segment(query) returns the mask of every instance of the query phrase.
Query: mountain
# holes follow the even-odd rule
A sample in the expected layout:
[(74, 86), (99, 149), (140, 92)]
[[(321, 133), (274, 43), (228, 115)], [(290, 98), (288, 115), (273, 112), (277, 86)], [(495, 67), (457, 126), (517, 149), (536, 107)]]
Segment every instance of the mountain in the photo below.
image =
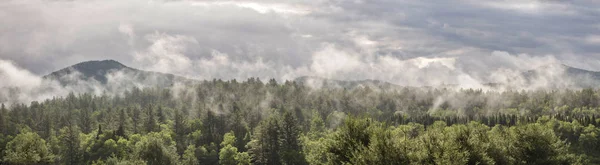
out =
[[(501, 88), (505, 87), (512, 88), (589, 88), (596, 88), (600, 87), (600, 72), (587, 70), (573, 67), (562, 64), (555, 65), (547, 65), (535, 69), (522, 72), (520, 75), (514, 75), (514, 77), (504, 82), (489, 82), (481, 85), (492, 88)], [(390, 89), (397, 88), (402, 86), (379, 80), (364, 80), (352, 81), (336, 80), (318, 77), (308, 76), (304, 76), (294, 79), (297, 83), (319, 88), (346, 88), (367, 87), (383, 89)], [(438, 86), (420, 86), (426, 88), (459, 88), (460, 84), (445, 84)]]
[(369, 80), (371, 79), (363, 80), (350, 81), (340, 80), (328, 79), (320, 77), (310, 76), (303, 76), (295, 79), (294, 81), (299, 84), (317, 88), (345, 88), (350, 89), (360, 87), (367, 87), (374, 88), (387, 89), (396, 88), (401, 86), (387, 82), (378, 80)]
[(192, 83), (196, 81), (194, 80), (171, 74), (147, 71), (140, 70), (126, 66), (114, 60), (104, 60), (100, 61), (88, 61), (79, 63), (57, 71), (51, 73), (43, 77), (45, 79), (58, 81), (61, 85), (66, 86), (91, 84), (100, 84), (106, 86), (126, 85), (129, 86), (149, 86), (168, 87), (173, 85), (176, 83)]
[(557, 65), (551, 65), (543, 66), (534, 70), (530, 70), (522, 73), (522, 75), (525, 79), (528, 84), (532, 84), (541, 83), (547, 84), (551, 87), (560, 88), (568, 87), (585, 88), (597, 88), (600, 84), (600, 72), (587, 70), (573, 67), (562, 64)]
[(582, 77), (588, 77), (596, 80), (600, 80), (600, 72), (594, 71), (592, 71), (576, 68), (565, 65), (561, 65), (565, 68), (567, 76), (568, 75), (572, 75)]
[[(102, 61), (90, 61), (82, 62), (66, 68), (56, 71), (44, 76), (45, 79), (58, 81), (63, 86), (87, 86), (87, 88), (94, 88), (100, 85), (114, 89), (122, 89), (135, 86), (140, 87), (170, 87), (177, 83), (184, 84), (190, 84), (201, 82), (172, 74), (140, 70), (126, 66), (114, 60), (104, 60)], [(564, 88), (565, 87), (596, 87), (600, 86), (600, 72), (586, 70), (564, 65), (548, 65), (536, 69), (523, 72), (521, 76), (515, 77), (515, 82), (510, 81), (506, 84), (491, 82), (483, 85), (491, 87), (509, 86), (515, 84), (518, 86), (533, 86), (538, 85), (544, 87)], [(311, 76), (305, 76), (294, 79), (296, 83), (318, 88), (346, 88), (350, 89), (360, 87), (367, 87), (383, 89), (390, 89), (402, 87), (402, 86), (379, 80), (355, 80), (357, 81), (336, 80)], [(436, 86), (439, 88), (452, 87), (452, 85)], [(517, 77), (524, 77), (522, 79)]]

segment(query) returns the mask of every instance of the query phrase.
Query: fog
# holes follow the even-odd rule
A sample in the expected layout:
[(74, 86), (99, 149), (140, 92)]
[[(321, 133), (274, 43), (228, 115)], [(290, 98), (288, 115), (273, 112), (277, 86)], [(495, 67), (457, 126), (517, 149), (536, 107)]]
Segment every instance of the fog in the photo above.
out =
[[(73, 76), (75, 84), (65, 87), (41, 78), (49, 73), (83, 61), (113, 59), (131, 67), (143, 70), (175, 74), (197, 80), (230, 79), (244, 80), (254, 76), (266, 80), (274, 78), (281, 82), (304, 76), (310, 76), (338, 80), (379, 80), (402, 86), (472, 88), (495, 90), (565, 88), (577, 88), (579, 82), (595, 83), (593, 79), (584, 77), (574, 78), (566, 74), (562, 64), (593, 71), (600, 70), (600, 50), (597, 46), (600, 27), (596, 2), (587, 0), (573, 2), (524, 0), (498, 1), (480, 1), (462, 0), (453, 2), (413, 1), (333, 1), (321, 0), (299, 1), (220, 1), (188, 0), (177, 1), (149, 0), (105, 1), (9, 0), (0, 2), (0, 64), (1, 93), (5, 102), (26, 102), (60, 96), (70, 92), (90, 92), (96, 94), (110, 94), (133, 87), (146, 87), (154, 81), (132, 82), (126, 73), (110, 72), (108, 86), (92, 80), (80, 80)], [(315, 82), (307, 84), (317, 89), (323, 85)], [(535, 73), (534, 77), (523, 76), (529, 72)]]

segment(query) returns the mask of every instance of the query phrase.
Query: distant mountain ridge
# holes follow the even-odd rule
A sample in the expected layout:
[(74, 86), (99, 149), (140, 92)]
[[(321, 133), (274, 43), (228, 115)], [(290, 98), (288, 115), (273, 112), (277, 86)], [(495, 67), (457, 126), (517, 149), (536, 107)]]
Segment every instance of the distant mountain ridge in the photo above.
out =
[[(139, 70), (126, 66), (121, 63), (114, 60), (103, 60), (101, 61), (88, 61), (79, 63), (57, 71), (51, 73), (43, 77), (45, 79), (54, 80), (58, 81), (61, 85), (66, 86), (85, 81), (95, 80), (101, 84), (106, 85), (110, 83), (110, 78), (119, 76), (119, 80), (128, 80), (132, 84), (142, 84), (145, 86), (151, 86), (166, 87), (171, 86), (176, 83), (191, 83), (197, 80), (190, 79), (172, 74)], [(123, 83), (122, 81), (117, 83)]]
[[(540, 85), (545, 87), (554, 88), (576, 87), (577, 88), (600, 88), (600, 72), (587, 70), (573, 67), (562, 64), (557, 65), (549, 65), (534, 69), (522, 72), (521, 75), (515, 75), (514, 80), (524, 80), (524, 82), (518, 82), (517, 85), (520, 85), (534, 87), (541, 87), (534, 84), (536, 83), (547, 83)], [(329, 79), (320, 77), (308, 76), (304, 76), (294, 79), (297, 83), (315, 87), (334, 88), (342, 88), (371, 87), (386, 89), (392, 88), (403, 87), (405, 86), (378, 80), (356, 80), (352, 81)], [(491, 88), (504, 87), (514, 87), (514, 84), (510, 84), (512, 81), (508, 81), (509, 84), (505, 84), (497, 82), (488, 82), (480, 85)], [(444, 84), (437, 86), (420, 86), (427, 88), (459, 88), (460, 84)]]
[(295, 82), (302, 85), (306, 85), (311, 87), (322, 88), (346, 88), (350, 89), (358, 87), (365, 87), (378, 88), (387, 89), (401, 87), (400, 85), (394, 84), (388, 82), (377, 80), (372, 80), (368, 79), (364, 80), (336, 80), (313, 76), (302, 76), (294, 79)]
[[(79, 63), (51, 73), (43, 77), (45, 79), (58, 81), (62, 86), (69, 86), (82, 83), (97, 82), (102, 85), (109, 86), (126, 86), (124, 87), (139, 86), (170, 87), (177, 83), (188, 84), (199, 83), (200, 81), (172, 74), (140, 70), (126, 66), (119, 62), (114, 60), (104, 60), (100, 61), (88, 61)], [(581, 69), (564, 65), (557, 66), (551, 65), (523, 72), (521, 76), (529, 83), (536, 83), (537, 79), (543, 78), (547, 78), (548, 74), (552, 75), (553, 69), (558, 69), (565, 72), (557, 77), (552, 77), (546, 81), (568, 81), (568, 85), (579, 87), (600, 87), (600, 72)], [(404, 86), (380, 80), (338, 80), (312, 76), (304, 76), (293, 79), (296, 83), (316, 88), (346, 88), (367, 87), (383, 89), (389, 89), (402, 87)], [(495, 87), (505, 85), (500, 83), (491, 82), (482, 85), (490, 87)], [(437, 86), (433, 88), (457, 87), (459, 85), (446, 84), (442, 86)], [(433, 86), (423, 86), (430, 88)]]
[(590, 77), (595, 79), (600, 80), (600, 72), (596, 71), (585, 70), (583, 69), (572, 67), (565, 65), (563, 65), (561, 66), (566, 68), (566, 73), (570, 75), (577, 75), (590, 76)]
[[(570, 87), (591, 88), (596, 88), (600, 87), (600, 72), (596, 71), (593, 71), (577, 68), (562, 64), (558, 65), (554, 65), (544, 66), (539, 68), (535, 70), (530, 70), (522, 73), (522, 76), (530, 83), (536, 83), (532, 81), (538, 80), (549, 81), (555, 81), (553, 85), (558, 86), (562, 85)], [(557, 70), (562, 71), (560, 75), (552, 72)], [(557, 84), (561, 82), (563, 84)]]

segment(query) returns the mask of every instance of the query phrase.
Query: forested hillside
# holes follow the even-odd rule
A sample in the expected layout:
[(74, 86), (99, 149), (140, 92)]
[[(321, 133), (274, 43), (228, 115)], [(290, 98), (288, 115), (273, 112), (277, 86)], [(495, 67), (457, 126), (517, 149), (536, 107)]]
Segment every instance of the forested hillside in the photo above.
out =
[(571, 90), (505, 91), (500, 92), (471, 89), (400, 88), (392, 89), (364, 87), (349, 88), (311, 88), (291, 81), (279, 83), (272, 79), (265, 83), (258, 79), (252, 78), (243, 82), (214, 80), (180, 88), (132, 88), (121, 95), (70, 94), (65, 96), (28, 104), (2, 105), (0, 113), (0, 145), (2, 164), (150, 164), (154, 165), (183, 164), (225, 164), (229, 165), (260, 164), (600, 164), (600, 147), (600, 119), (600, 90), (592, 89)]

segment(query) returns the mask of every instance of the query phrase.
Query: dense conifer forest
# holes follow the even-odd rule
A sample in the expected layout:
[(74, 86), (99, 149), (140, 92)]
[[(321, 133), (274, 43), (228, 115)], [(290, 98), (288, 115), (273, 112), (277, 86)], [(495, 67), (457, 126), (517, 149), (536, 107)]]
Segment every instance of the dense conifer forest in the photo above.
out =
[(192, 86), (173, 88), (133, 88), (118, 95), (95, 95), (84, 93), (72, 93), (67, 96), (23, 104), (2, 105), (0, 113), (0, 142), (1, 164), (94, 164), (98, 165), (135, 164), (166, 165), (222, 164), (229, 165), (265, 164), (271, 165), (334, 164), (473, 164), (600, 164), (600, 90), (586, 89), (487, 91), (476, 89), (447, 89), (406, 87), (390, 88), (362, 87), (352, 88), (324, 88), (316, 89), (290, 81), (279, 83), (273, 79), (266, 82), (253, 78), (243, 82), (215, 80), (203, 82)]

